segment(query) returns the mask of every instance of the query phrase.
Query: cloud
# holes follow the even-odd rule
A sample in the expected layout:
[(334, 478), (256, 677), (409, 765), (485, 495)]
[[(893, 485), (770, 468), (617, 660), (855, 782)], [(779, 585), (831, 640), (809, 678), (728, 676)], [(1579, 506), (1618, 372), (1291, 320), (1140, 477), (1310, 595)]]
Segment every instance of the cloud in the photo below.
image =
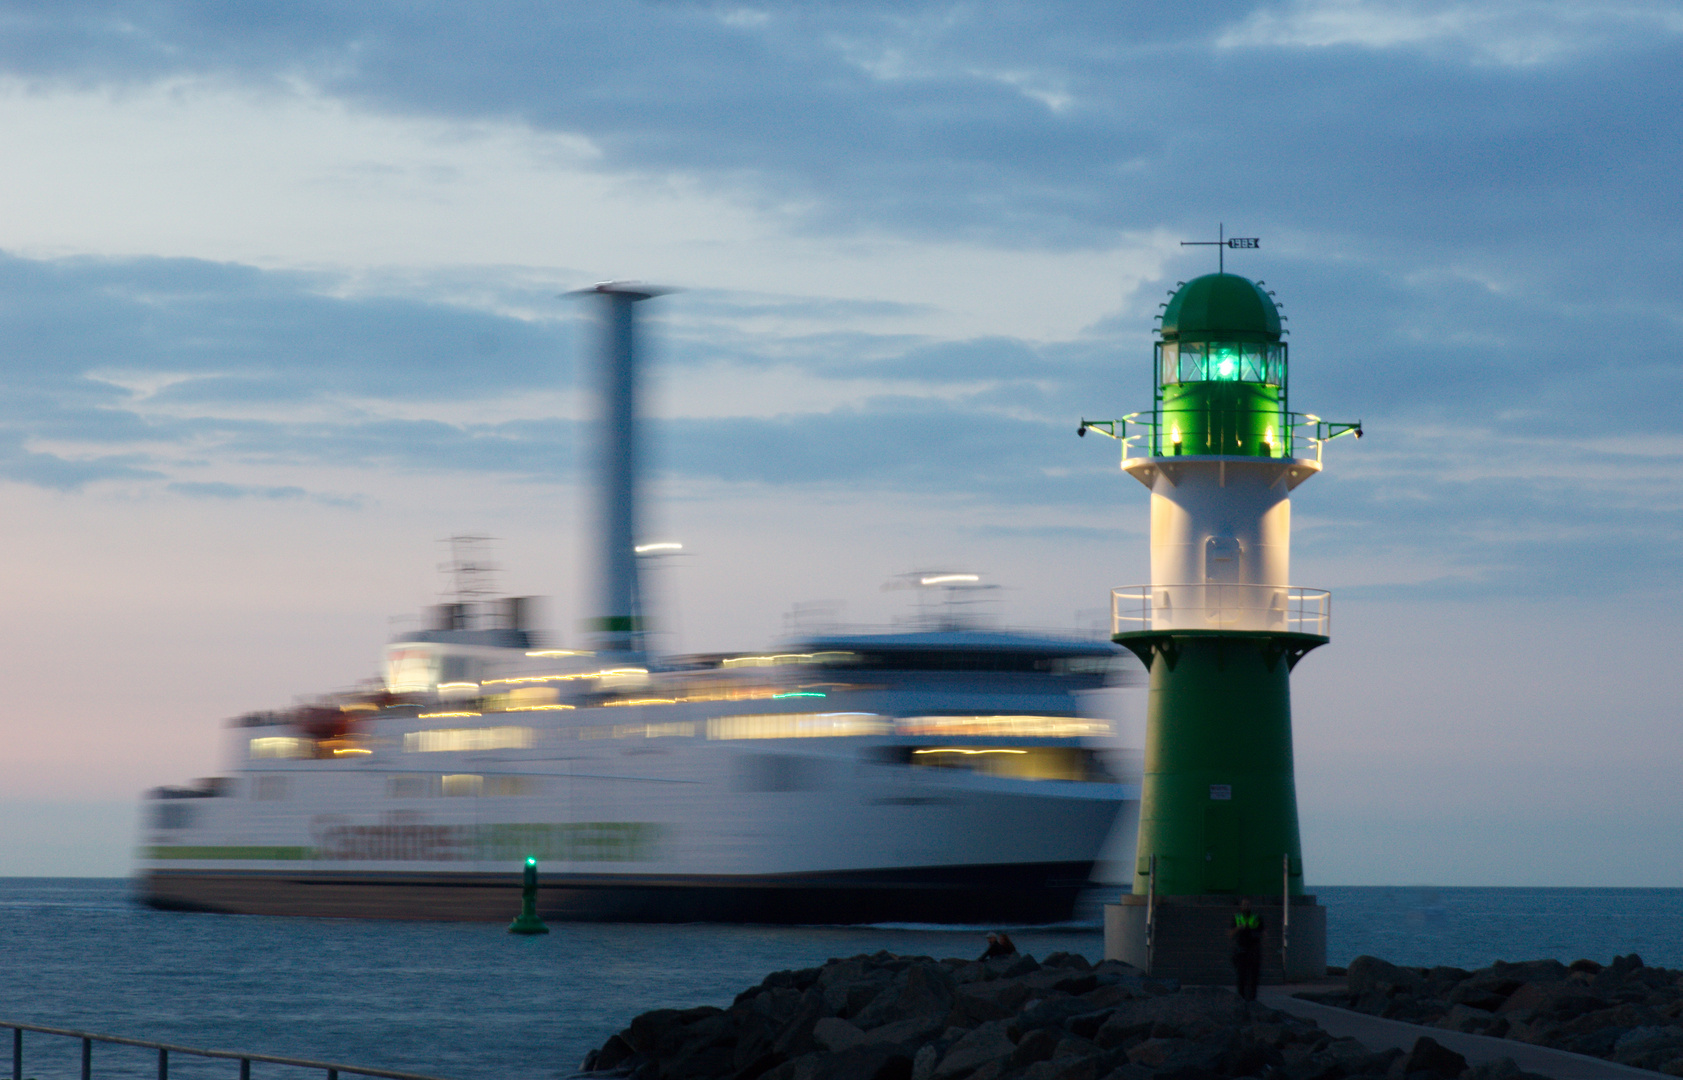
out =
[(75, 492), (97, 482), (111, 480), (155, 480), (165, 475), (156, 469), (148, 467), (151, 463), (146, 456), (138, 454), (99, 455), (79, 458), (27, 449), (23, 433), (0, 431), (0, 477), (49, 490)]
[[(695, 183), (755, 206), (793, 229), (845, 236), (879, 233), (1055, 248), (1114, 247), (1127, 232), (1161, 227), (1202, 232), (1217, 214), (1277, 239), (1312, 222), (1319, 235), (1302, 238), (1348, 256), (1359, 242), (1392, 244), (1391, 259), (1429, 264), (1469, 242), (1527, 255), (1542, 268), (1561, 264), (1558, 237), (1584, 244), (1648, 232), (1668, 219), (1664, 180), (1677, 172), (1678, 87), (1670, 75), (1683, 21), (1661, 4), (1413, 4), (1315, 0), (1286, 4), (1207, 3), (1146, 10), (1099, 4), (907, 5), (769, 4), (752, 9), (691, 3), (575, 7), (516, 2), (487, 12), (368, 4), (349, 12), (303, 5), (284, 18), (254, 17), (248, 10), (116, 1), (77, 7), (12, 3), (0, 68), (41, 84), (135, 85), (175, 77), (235, 80), (277, 91), (300, 82), (366, 110), (513, 124), (580, 137), (601, 154), (594, 167), (634, 184)], [(1548, 221), (1531, 218), (1525, 206), (1553, 208)]]
[(1623, 37), (1650, 31), (1673, 37), (1683, 32), (1683, 16), (1669, 5), (1634, 3), (1425, 3), (1373, 2), (1369, 0), (1297, 0), (1291, 4), (1262, 6), (1216, 39), (1219, 47), (1327, 48), (1347, 45), (1372, 50), (1401, 49), (1450, 49), (1480, 60), (1511, 65), (1541, 64), (1608, 47)]
[(349, 509), (361, 508), (365, 500), (357, 497), (308, 492), (304, 488), (293, 485), (274, 486), (244, 485), (213, 481), (177, 481), (164, 485), (168, 491), (193, 499), (232, 501), (247, 499), (270, 501), (308, 500), (331, 506)]

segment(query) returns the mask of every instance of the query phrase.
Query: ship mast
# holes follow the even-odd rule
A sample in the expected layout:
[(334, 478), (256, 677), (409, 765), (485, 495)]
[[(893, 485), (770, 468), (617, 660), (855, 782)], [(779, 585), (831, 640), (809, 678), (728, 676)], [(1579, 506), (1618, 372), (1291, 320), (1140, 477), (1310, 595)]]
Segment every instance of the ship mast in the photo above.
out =
[(592, 610), (586, 624), (593, 648), (600, 652), (641, 654), (646, 651), (646, 626), (635, 550), (639, 512), (638, 372), (635, 304), (669, 291), (635, 282), (604, 282), (573, 294), (594, 298), (597, 318), (597, 347), (593, 373), (596, 409), (593, 469), (594, 521), (598, 547), (591, 577)]

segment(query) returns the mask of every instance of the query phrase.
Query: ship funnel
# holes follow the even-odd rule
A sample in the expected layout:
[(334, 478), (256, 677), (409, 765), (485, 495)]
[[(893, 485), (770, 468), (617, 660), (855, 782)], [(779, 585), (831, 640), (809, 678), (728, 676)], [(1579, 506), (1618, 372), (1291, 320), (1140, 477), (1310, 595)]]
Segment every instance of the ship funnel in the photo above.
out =
[(593, 648), (599, 651), (641, 653), (644, 649), (644, 624), (635, 548), (638, 522), (637, 347), (634, 304), (669, 291), (637, 282), (605, 282), (572, 294), (590, 298), (597, 318), (597, 354), (594, 366), (595, 428), (593, 460), (594, 522), (598, 551), (591, 579), (591, 609), (587, 625)]

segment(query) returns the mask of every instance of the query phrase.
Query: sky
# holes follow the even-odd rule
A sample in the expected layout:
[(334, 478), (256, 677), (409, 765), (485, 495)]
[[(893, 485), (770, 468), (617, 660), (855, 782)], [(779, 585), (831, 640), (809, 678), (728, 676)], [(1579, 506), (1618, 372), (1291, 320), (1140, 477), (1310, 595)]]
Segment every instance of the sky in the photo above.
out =
[(686, 553), (649, 567), (671, 649), (728, 651), (772, 643), (796, 603), (839, 603), (847, 621), (885, 624), (908, 608), (894, 575), (935, 567), (983, 573), (1007, 624), (1091, 629), (1115, 587), (1147, 579), (1147, 492), (1118, 471), (1114, 442), (1074, 438), (1077, 422), (1150, 408), (1152, 316), (1179, 282), (1212, 270), (1215, 231), (1261, 238), (1227, 268), (1268, 282), (1289, 318), (1294, 408), (1365, 424), (1294, 497), (1294, 582), (1333, 590), (1333, 639), (1294, 674), (1297, 780), (1310, 883), (1683, 887), (1679, 632), (1683, 627), (1683, 234), (1676, 226), (1683, 147), (1683, 8), (1638, 2), (728, 3), (54, 2), (0, 2), (0, 552), (6, 563), (0, 874), (128, 874), (140, 793), (223, 769), (224, 719), (365, 680), (405, 616), (440, 598), (446, 536), (492, 535), (504, 592), (546, 596), (553, 637), (576, 641), (585, 558), (581, 308), (559, 294), (609, 278), (658, 282), (680, 290), (649, 303), (649, 539), (682, 541)]

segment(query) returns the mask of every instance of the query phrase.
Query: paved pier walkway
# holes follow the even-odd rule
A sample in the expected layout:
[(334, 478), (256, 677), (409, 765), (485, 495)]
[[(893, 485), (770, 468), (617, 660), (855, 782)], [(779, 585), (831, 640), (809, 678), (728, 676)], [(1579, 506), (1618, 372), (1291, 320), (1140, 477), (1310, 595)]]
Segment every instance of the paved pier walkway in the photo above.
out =
[(1376, 1052), (1395, 1047), (1409, 1051), (1420, 1036), (1427, 1036), (1464, 1057), (1471, 1066), (1510, 1057), (1523, 1070), (1560, 1080), (1656, 1080), (1661, 1074), (1588, 1056), (1512, 1040), (1463, 1033), (1380, 1018), (1367, 1014), (1297, 999), (1294, 993), (1342, 990), (1342, 984), (1260, 987), (1258, 1001), (1276, 1009), (1310, 1019), (1334, 1036), (1355, 1038)]

